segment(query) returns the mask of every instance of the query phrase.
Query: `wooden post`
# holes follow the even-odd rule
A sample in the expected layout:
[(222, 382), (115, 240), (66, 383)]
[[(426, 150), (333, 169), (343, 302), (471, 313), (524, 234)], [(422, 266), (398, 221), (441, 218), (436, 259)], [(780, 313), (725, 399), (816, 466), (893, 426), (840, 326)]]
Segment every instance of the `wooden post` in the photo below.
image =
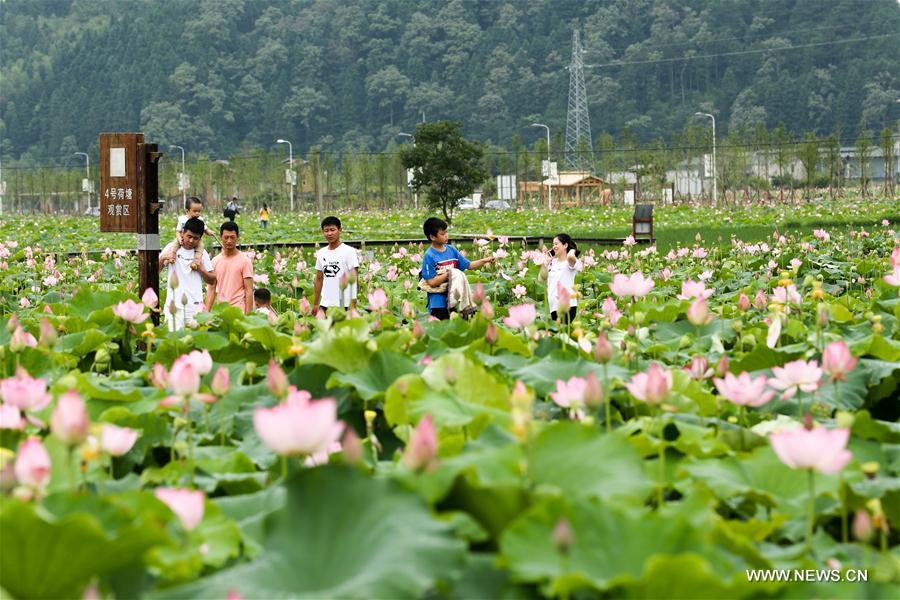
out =
[[(139, 266), (139, 293), (143, 293), (148, 288), (152, 288), (160, 299), (159, 266), (160, 243), (158, 213), (159, 208), (158, 195), (158, 161), (162, 154), (158, 150), (157, 144), (139, 144), (138, 167), (139, 200), (137, 226), (137, 254)], [(159, 311), (152, 314), (154, 325), (159, 325)]]

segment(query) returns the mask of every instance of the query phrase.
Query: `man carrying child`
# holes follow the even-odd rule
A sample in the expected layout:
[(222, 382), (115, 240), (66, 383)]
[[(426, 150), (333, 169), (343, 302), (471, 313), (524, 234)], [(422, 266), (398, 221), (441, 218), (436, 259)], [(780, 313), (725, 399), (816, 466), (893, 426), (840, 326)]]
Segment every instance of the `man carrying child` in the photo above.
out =
[(217, 280), (207, 251), (203, 250), (199, 258), (195, 257), (195, 251), (201, 240), (205, 229), (204, 222), (197, 218), (190, 218), (184, 222), (180, 245), (172, 256), (169, 247), (162, 253), (168, 257), (160, 262), (160, 271), (168, 265), (167, 290), (165, 300), (165, 316), (169, 331), (179, 330), (193, 323), (195, 314), (203, 308), (203, 283), (214, 286)]

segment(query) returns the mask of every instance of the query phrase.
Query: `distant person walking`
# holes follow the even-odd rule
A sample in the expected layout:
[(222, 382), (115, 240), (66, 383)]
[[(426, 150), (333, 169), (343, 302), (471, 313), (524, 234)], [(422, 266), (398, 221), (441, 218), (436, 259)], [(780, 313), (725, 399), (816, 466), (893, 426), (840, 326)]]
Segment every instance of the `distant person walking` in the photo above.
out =
[(233, 197), (226, 205), (223, 211), (223, 214), (225, 218), (234, 223), (236, 215), (240, 213), (241, 209), (237, 202), (237, 198)]
[(269, 208), (265, 202), (259, 212), (259, 216), (260, 224), (263, 229), (267, 229), (269, 222), (270, 213), (269, 212)]

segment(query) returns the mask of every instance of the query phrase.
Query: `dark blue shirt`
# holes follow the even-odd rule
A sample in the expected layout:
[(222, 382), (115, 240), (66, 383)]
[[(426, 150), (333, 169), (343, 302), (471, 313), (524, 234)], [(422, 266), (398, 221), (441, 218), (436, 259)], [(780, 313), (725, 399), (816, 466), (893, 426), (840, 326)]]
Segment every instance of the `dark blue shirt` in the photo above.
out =
[[(465, 270), (469, 267), (470, 261), (463, 256), (454, 246), (446, 243), (445, 248), (442, 252), (437, 251), (434, 247), (429, 247), (426, 251), (423, 258), (422, 276), (425, 280), (429, 280), (435, 277), (438, 273), (438, 269), (449, 267)], [(447, 308), (447, 294), (427, 293), (427, 309), (430, 310), (434, 308)]]

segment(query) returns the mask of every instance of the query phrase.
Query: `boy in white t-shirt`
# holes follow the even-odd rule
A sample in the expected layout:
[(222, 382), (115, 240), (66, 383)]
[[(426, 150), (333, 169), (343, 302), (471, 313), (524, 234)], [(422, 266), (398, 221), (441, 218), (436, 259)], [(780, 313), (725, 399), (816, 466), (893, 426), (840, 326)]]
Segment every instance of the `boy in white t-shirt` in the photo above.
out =
[[(204, 223), (204, 230), (205, 234), (215, 236), (215, 232), (207, 227), (201, 215), (202, 207), (202, 201), (199, 197), (191, 196), (185, 202), (185, 213), (179, 217), (176, 227), (176, 235), (175, 240), (164, 248), (160, 256), (160, 261), (166, 264), (171, 264), (174, 260), (177, 251), (183, 247), (183, 232), (185, 223), (192, 218), (196, 218)], [(200, 261), (205, 248), (201, 239), (195, 250), (194, 260)]]
[(328, 216), (321, 223), (321, 228), (328, 245), (316, 251), (316, 276), (314, 287), (313, 312), (317, 313), (320, 308), (327, 310), (328, 307), (356, 308), (357, 289), (356, 272), (359, 265), (357, 250), (342, 243), (340, 238), (342, 231), (341, 221), (337, 217)]
[[(183, 228), (182, 243), (175, 252), (175, 257), (168, 263), (167, 284), (164, 309), (167, 327), (170, 331), (179, 330), (194, 324), (194, 315), (203, 310), (203, 288), (205, 284), (214, 286), (217, 280), (209, 255), (206, 251), (202, 251), (199, 259), (195, 259), (195, 251), (201, 240), (205, 227), (202, 221), (196, 218), (187, 219)], [(160, 260), (160, 271), (164, 268), (164, 262)]]
[[(547, 275), (547, 299), (551, 319), (555, 321), (559, 318), (561, 323), (571, 322), (575, 318), (577, 311), (577, 300), (574, 287), (576, 275), (583, 269), (582, 263), (577, 257), (579, 252), (576, 244), (569, 235), (561, 233), (553, 238), (552, 252), (553, 256), (548, 264)], [(559, 305), (560, 289), (565, 289), (570, 295), (568, 314), (558, 315)]]

